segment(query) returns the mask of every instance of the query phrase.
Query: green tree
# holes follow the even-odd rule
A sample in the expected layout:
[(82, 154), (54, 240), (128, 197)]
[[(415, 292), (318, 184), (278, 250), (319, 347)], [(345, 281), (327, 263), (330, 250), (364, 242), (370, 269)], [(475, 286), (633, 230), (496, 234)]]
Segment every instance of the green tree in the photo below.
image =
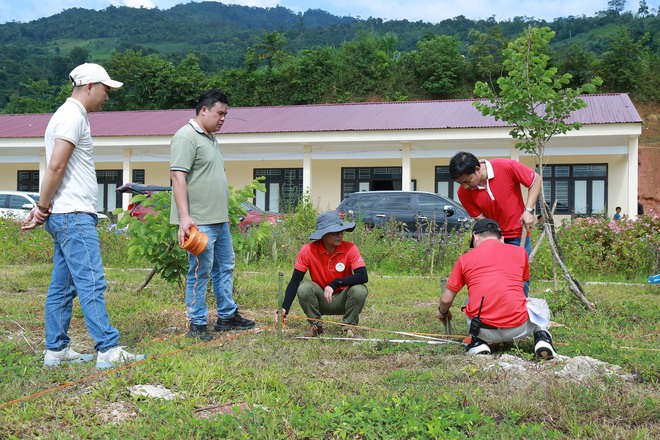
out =
[[(627, 91), (634, 95), (642, 84), (643, 79), (647, 71), (649, 58), (651, 54), (647, 45), (651, 38), (649, 33), (644, 34), (636, 42), (628, 28), (624, 27), (618, 27), (613, 35), (608, 38), (608, 50), (600, 56), (598, 72), (604, 81), (604, 87), (605, 91), (618, 92)], [(653, 75), (657, 77), (657, 70)]]
[(288, 84), (287, 90), (288, 104), (310, 104), (327, 102), (327, 99), (334, 76), (335, 63), (334, 58), (337, 52), (332, 48), (327, 46), (318, 48), (303, 50), (282, 67), (285, 84)]
[[(507, 49), (503, 52), (505, 75), (497, 79), (498, 93), (485, 82), (475, 83), (475, 96), (487, 99), (473, 104), (484, 116), (488, 115), (513, 125), (510, 135), (517, 140), (516, 148), (535, 156), (539, 174), (543, 175), (544, 154), (545, 146), (553, 136), (581, 128), (581, 124), (566, 122), (573, 111), (586, 107), (585, 102), (579, 97), (583, 93), (593, 93), (603, 81), (597, 77), (590, 82), (575, 88), (567, 87), (572, 76), (566, 73), (560, 75), (556, 67), (547, 67), (550, 59), (548, 54), (550, 42), (555, 34), (548, 28), (538, 28), (530, 27), (523, 35), (508, 45)], [(545, 195), (542, 188), (540, 201), (544, 222), (544, 227), (549, 240), (552, 253), (571, 289), (587, 308), (594, 309), (593, 305), (588, 301), (579, 282), (573, 278), (564, 262), (564, 258), (555, 232), (553, 216), (546, 202)]]
[(469, 55), (468, 68), (466, 73), (469, 83), (474, 83), (477, 81), (492, 82), (499, 76), (502, 70), (502, 52), (505, 48), (505, 41), (501, 31), (498, 27), (494, 27), (486, 33), (474, 29), (470, 31), (468, 36), (470, 43), (467, 49)]
[[(10, 96), (8, 104), (4, 107), (4, 113), (12, 114), (41, 113), (46, 113), (55, 111), (62, 101), (55, 100), (59, 90), (59, 86), (52, 86), (45, 80), (36, 81), (29, 79), (19, 84), (19, 92), (15, 93)], [(68, 89), (70, 94), (71, 89), (69, 85)]]
[(594, 69), (595, 69), (596, 58), (593, 52), (586, 49), (581, 45), (572, 43), (569, 47), (557, 53), (557, 66), (560, 71), (567, 73), (571, 75), (569, 86), (574, 87), (589, 82), (595, 75)]
[(442, 35), (419, 41), (416, 46), (416, 50), (410, 53), (408, 60), (414, 78), (428, 96), (435, 98), (449, 98), (459, 96), (465, 71), (465, 60), (460, 50), (460, 43), (456, 37)]
[(287, 44), (287, 39), (285, 35), (277, 31), (271, 32), (264, 32), (261, 37), (255, 45), (249, 48), (245, 60), (245, 64), (248, 68), (255, 69), (261, 64), (265, 65), (267, 71), (271, 72), (275, 66), (285, 61), (290, 56), (284, 49)]
[[(171, 62), (164, 59), (158, 54), (152, 54), (144, 55), (141, 50), (126, 50), (122, 52), (116, 52), (105, 65), (112, 78), (116, 77), (124, 83), (123, 87), (113, 93), (112, 99), (108, 103), (110, 109), (135, 110), (150, 110), (166, 108), (157, 96), (160, 87), (164, 87), (164, 81), (160, 78), (168, 78), (174, 75), (175, 69)], [(167, 90), (161, 94), (166, 94)]]
[(626, 3), (626, 0), (608, 0), (608, 12), (612, 12), (618, 15), (619, 14), (624, 11)]
[(197, 54), (189, 54), (167, 75), (159, 74), (156, 79), (155, 99), (161, 109), (190, 108), (194, 108), (201, 93), (209, 88), (210, 80), (199, 65), (199, 59)]
[(78, 46), (74, 46), (71, 50), (69, 54), (69, 59), (72, 66), (71, 71), (74, 67), (89, 61), (90, 57), (90, 54), (88, 50), (82, 47)]
[(389, 41), (382, 39), (382, 35), (375, 32), (358, 32), (355, 40), (344, 42), (336, 51), (334, 74), (330, 92), (334, 102), (364, 101), (370, 99), (378, 99), (387, 93), (387, 89), (391, 86), (391, 69), (395, 61), (387, 53)]

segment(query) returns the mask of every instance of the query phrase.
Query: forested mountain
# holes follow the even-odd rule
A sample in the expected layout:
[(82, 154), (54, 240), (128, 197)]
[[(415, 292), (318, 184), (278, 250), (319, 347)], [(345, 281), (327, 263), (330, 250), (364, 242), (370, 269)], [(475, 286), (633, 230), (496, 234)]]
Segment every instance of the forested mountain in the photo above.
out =
[(204, 2), (174, 6), (168, 10), (120, 7), (109, 7), (101, 11), (77, 8), (27, 23), (12, 22), (0, 25), (0, 108), (7, 112), (51, 111), (67, 95), (66, 76), (74, 66), (85, 61), (101, 62), (126, 85), (113, 100), (115, 109), (188, 107), (201, 87), (220, 86), (229, 91), (235, 105), (267, 105), (390, 99), (394, 100), (468, 97), (476, 80), (493, 80), (500, 72), (499, 57), (507, 42), (519, 36), (527, 26), (548, 26), (556, 32), (553, 42), (555, 64), (574, 75), (576, 83), (598, 74), (606, 80), (603, 90), (629, 92), (641, 99), (658, 100), (657, 74), (660, 39), (660, 18), (647, 9), (634, 14), (613, 9), (590, 16), (559, 18), (549, 22), (520, 17), (504, 21), (468, 19), (461, 16), (436, 23), (338, 17), (317, 9), (297, 14), (283, 7), (262, 8)]

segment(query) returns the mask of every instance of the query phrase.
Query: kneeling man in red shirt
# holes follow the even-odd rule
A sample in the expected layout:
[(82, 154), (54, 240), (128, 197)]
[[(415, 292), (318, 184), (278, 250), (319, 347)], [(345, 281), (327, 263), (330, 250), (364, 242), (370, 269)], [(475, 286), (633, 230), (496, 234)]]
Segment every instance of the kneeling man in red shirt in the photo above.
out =
[(504, 245), (501, 228), (496, 221), (486, 218), (477, 221), (473, 227), (471, 247), (475, 248), (463, 255), (456, 261), (440, 299), (437, 316), (442, 323), (452, 319), (450, 308), (458, 292), (467, 284), (468, 292), (468, 304), (463, 308), (470, 331), (471, 341), (467, 347), (468, 354), (490, 354), (489, 344), (509, 342), (525, 338), (533, 334), (535, 345), (534, 350), (537, 357), (541, 359), (550, 359), (556, 356), (548, 329), (550, 321), (550, 311), (545, 300), (537, 298), (526, 298), (522, 283), (529, 280), (529, 264), (526, 251), (518, 246)]

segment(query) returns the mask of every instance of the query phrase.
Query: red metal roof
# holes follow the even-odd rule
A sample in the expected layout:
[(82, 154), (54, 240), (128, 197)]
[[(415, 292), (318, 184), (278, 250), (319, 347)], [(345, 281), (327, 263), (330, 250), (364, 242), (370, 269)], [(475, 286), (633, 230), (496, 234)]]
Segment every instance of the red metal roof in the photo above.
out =
[[(231, 108), (221, 132), (229, 134), (248, 133), (327, 132), (386, 130), (449, 129), (503, 127), (507, 125), (490, 117), (483, 117), (472, 105), (473, 100), (462, 100), (364, 103)], [(194, 110), (176, 110), (93, 112), (89, 117), (94, 137), (119, 136), (171, 136), (194, 115)], [(582, 96), (588, 106), (573, 113), (571, 120), (587, 124), (642, 123), (641, 118), (627, 94), (600, 94)], [(0, 138), (27, 138), (42, 137), (52, 114), (36, 114), (0, 115)]]

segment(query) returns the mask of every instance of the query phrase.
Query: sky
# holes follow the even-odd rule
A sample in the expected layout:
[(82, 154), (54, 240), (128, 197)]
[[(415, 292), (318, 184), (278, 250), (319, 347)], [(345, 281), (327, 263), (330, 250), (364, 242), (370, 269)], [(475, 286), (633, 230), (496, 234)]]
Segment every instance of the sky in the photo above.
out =
[[(582, 16), (592, 17), (599, 11), (607, 10), (608, 0), (431, 0), (245, 0), (227, 0), (222, 3), (261, 7), (274, 7), (278, 5), (296, 12), (303, 12), (309, 9), (320, 9), (338, 16), (349, 16), (365, 19), (372, 17), (388, 20), (406, 19), (410, 21), (422, 21), (435, 23), (462, 15), (470, 19), (486, 19), (493, 16), (497, 22), (519, 16), (531, 17), (550, 21), (557, 17)], [(190, 0), (0, 0), (0, 23), (15, 22), (27, 22), (59, 13), (66, 9), (75, 8), (95, 9), (100, 10), (112, 5), (121, 6), (168, 9), (177, 4), (190, 3)], [(628, 0), (626, 10), (637, 11), (639, 0)], [(645, 0), (650, 8), (657, 8), (658, 0)]]

